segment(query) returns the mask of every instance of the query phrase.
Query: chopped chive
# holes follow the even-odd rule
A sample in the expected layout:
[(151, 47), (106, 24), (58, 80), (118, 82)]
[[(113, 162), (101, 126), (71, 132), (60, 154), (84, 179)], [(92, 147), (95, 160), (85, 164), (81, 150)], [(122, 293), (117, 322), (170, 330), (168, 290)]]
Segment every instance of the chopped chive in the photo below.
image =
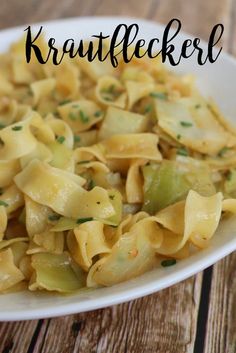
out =
[(151, 97), (165, 100), (167, 99), (167, 95), (166, 93), (158, 92), (154, 92), (150, 93), (150, 95)]
[(3, 188), (0, 188), (0, 195), (2, 195), (4, 191)]
[(68, 118), (74, 121), (78, 119), (77, 113), (76, 115), (74, 112), (70, 112), (68, 116), (70, 117)]
[(226, 177), (227, 181), (230, 181), (232, 178), (232, 173), (233, 172), (229, 171)]
[(49, 215), (48, 218), (50, 221), (55, 221), (60, 219), (62, 217), (60, 215), (56, 214), (51, 214), (53, 215)]
[(6, 127), (6, 125), (2, 123), (0, 123), (0, 129), (2, 129)]
[(115, 87), (115, 85), (113, 84), (108, 87), (103, 89), (102, 89), (101, 93), (111, 93), (109, 94), (114, 93)]
[(112, 101), (112, 99), (111, 98), (106, 96), (107, 97), (103, 97), (104, 100), (108, 101)]
[(113, 199), (114, 201), (115, 195), (109, 195), (109, 197), (112, 201)]
[(81, 141), (81, 137), (78, 135), (74, 135), (74, 142), (80, 142)]
[(230, 149), (227, 147), (223, 147), (218, 153), (218, 157), (223, 157), (223, 155)]
[(195, 107), (195, 109), (198, 109), (202, 106), (200, 104), (196, 104)]
[(56, 140), (57, 140), (58, 143), (63, 144), (64, 140), (65, 142), (65, 137), (63, 136), (58, 136)]
[(186, 121), (182, 121), (180, 122), (181, 126), (186, 127), (190, 127), (194, 125), (190, 122)]
[(101, 111), (96, 111), (94, 114), (95, 117), (99, 117), (104, 113)]
[(115, 88), (115, 85), (113, 84), (108, 88), (108, 92), (113, 92)]
[(152, 111), (152, 105), (150, 104), (148, 105), (146, 105), (144, 112), (146, 114)]
[(178, 155), (187, 156), (188, 156), (188, 151), (183, 147), (179, 147), (181, 148), (178, 148), (176, 152)]
[(85, 164), (91, 162), (90, 160), (84, 160), (77, 162), (77, 164)]
[(176, 262), (176, 259), (166, 259), (168, 260), (163, 260), (161, 263), (162, 266), (164, 267), (168, 267), (176, 264), (177, 260)]
[(8, 207), (9, 206), (8, 203), (4, 202), (6, 201), (0, 200), (0, 206), (3, 206)]
[(89, 121), (89, 117), (81, 110), (80, 109), (79, 116), (80, 114), (80, 119), (83, 123), (87, 123)]
[(59, 105), (63, 105), (67, 104), (71, 102), (72, 101), (68, 99), (64, 99), (66, 100), (61, 100), (63, 101), (59, 102)]
[(90, 179), (88, 182), (88, 190), (92, 190), (95, 186), (95, 183), (93, 179)]
[(12, 128), (13, 131), (18, 131), (22, 130), (22, 126), (15, 126), (13, 127)]
[(177, 136), (178, 141), (179, 140), (181, 139), (181, 135), (179, 133)]
[(94, 220), (93, 219), (93, 217), (89, 217), (85, 218), (81, 218), (77, 219), (76, 223), (79, 224), (85, 223), (86, 222)]

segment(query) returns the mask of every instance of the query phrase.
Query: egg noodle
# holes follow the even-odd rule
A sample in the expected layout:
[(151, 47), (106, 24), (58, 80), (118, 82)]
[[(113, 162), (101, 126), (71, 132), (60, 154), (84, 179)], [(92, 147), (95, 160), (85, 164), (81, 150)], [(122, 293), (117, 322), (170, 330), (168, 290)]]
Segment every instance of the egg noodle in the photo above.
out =
[[(41, 66), (36, 59), (27, 64), (24, 55), (24, 40), (11, 45), (8, 52), (0, 55), (0, 293), (27, 288), (31, 291), (40, 290), (64, 292), (73, 292), (86, 287), (110, 286), (137, 276), (157, 266), (169, 266), (203, 248), (207, 247), (219, 224), (222, 214), (236, 213), (236, 130), (221, 114), (213, 101), (207, 101), (200, 94), (195, 86), (193, 77), (189, 75), (181, 76), (167, 70), (158, 59), (134, 59), (128, 65), (121, 62), (116, 69), (109, 62), (89, 61), (85, 59), (64, 60), (58, 67), (50, 63)], [(41, 50), (46, 50), (46, 44), (41, 40)]]

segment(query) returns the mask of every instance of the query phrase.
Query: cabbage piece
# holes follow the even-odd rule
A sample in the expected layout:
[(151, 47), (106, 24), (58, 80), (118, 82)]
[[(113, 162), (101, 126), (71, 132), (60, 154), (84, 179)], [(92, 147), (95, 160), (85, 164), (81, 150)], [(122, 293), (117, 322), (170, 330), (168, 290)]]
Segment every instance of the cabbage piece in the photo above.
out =
[(14, 263), (14, 259), (12, 251), (9, 247), (8, 249), (0, 252), (0, 292), (5, 290), (11, 287), (20, 282), (24, 279), (24, 276), (20, 270), (16, 267)]
[(192, 164), (184, 165), (175, 161), (169, 161), (165, 160), (160, 165), (156, 164), (151, 164), (143, 167), (144, 183), (144, 199), (143, 210), (151, 214), (152, 214), (176, 202), (185, 198), (190, 189), (194, 190), (205, 196), (209, 196), (215, 193), (215, 188), (211, 179), (210, 171), (207, 166), (197, 166)]
[(67, 253), (59, 254), (41, 253), (32, 255), (32, 266), (36, 273), (35, 282), (30, 284), (29, 289), (34, 290), (38, 288), (42, 288), (50, 291), (69, 292), (77, 290), (85, 286), (85, 276), (83, 272), (78, 265), (73, 262), (73, 261)]
[(234, 198), (236, 198), (236, 169), (231, 169), (233, 170), (230, 170), (225, 181), (224, 186), (224, 190), (226, 194)]

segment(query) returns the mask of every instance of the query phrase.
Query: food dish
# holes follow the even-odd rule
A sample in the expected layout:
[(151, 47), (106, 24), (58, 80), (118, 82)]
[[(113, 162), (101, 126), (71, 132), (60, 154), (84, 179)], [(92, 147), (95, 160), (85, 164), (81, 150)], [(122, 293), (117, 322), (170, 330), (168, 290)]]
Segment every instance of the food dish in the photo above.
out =
[[(170, 126), (174, 125), (170, 122), (169, 125), (166, 125), (165, 113), (166, 109), (169, 109), (171, 105), (169, 99), (166, 99), (165, 92), (156, 89), (156, 87), (154, 89), (153, 82), (147, 82), (149, 87), (144, 87), (146, 91), (145, 92), (144, 97), (145, 106), (138, 105), (136, 107), (137, 111), (134, 109), (133, 114), (138, 114), (140, 119), (140, 123), (138, 127), (136, 126), (134, 127), (135, 129), (141, 129), (141, 130), (132, 131), (132, 138), (140, 138), (141, 137), (143, 138), (148, 135), (148, 142), (146, 144), (148, 144), (148, 149), (144, 150), (145, 155), (142, 154), (143, 150), (141, 148), (137, 155), (137, 146), (139, 145), (135, 143), (136, 148), (134, 152), (131, 145), (131, 148), (128, 146), (127, 150), (125, 151), (125, 154), (122, 155), (122, 151), (119, 150), (117, 151), (117, 136), (113, 135), (114, 131), (110, 131), (111, 120), (114, 116), (117, 113), (121, 114), (121, 111), (119, 109), (123, 107), (119, 107), (119, 105), (114, 107), (114, 105), (117, 105), (117, 100), (115, 103), (113, 102), (113, 98), (117, 98), (116, 95), (113, 95), (114, 92), (107, 91), (107, 88), (111, 87), (111, 85), (114, 85), (114, 81), (118, 88), (119, 84), (121, 85), (121, 82), (117, 82), (115, 78), (109, 78), (108, 83), (103, 77), (98, 81), (98, 89), (97, 95), (100, 92), (105, 91), (106, 95), (105, 98), (108, 98), (112, 100), (105, 99), (104, 103), (104, 96), (97, 97), (97, 100), (100, 99), (100, 103), (102, 103), (102, 107), (109, 105), (113, 105), (113, 107), (110, 107), (107, 115), (106, 115), (104, 122), (98, 124), (103, 124), (99, 127), (99, 134), (100, 134), (102, 148), (98, 148), (97, 144), (95, 149), (93, 146), (93, 152), (91, 153), (91, 147), (89, 151), (89, 147), (80, 148), (76, 150), (77, 162), (79, 162), (90, 159), (91, 154), (93, 157), (95, 155), (99, 159), (100, 162), (79, 163), (79, 168), (84, 169), (84, 167), (91, 166), (91, 163), (97, 163), (97, 166), (101, 168), (101, 165), (103, 165), (103, 169), (100, 170), (104, 171), (104, 165), (107, 164), (106, 159), (113, 159), (113, 165), (109, 165), (110, 168), (113, 168), (113, 175), (115, 171), (116, 174), (117, 170), (116, 159), (127, 159), (127, 157), (136, 159), (135, 162), (129, 170), (134, 171), (130, 173), (130, 176), (128, 176), (127, 180), (131, 179), (131, 183), (128, 185), (125, 182), (126, 198), (128, 194), (129, 203), (135, 203), (135, 208), (137, 203), (140, 203), (140, 188), (139, 188), (140, 181), (138, 180), (139, 177), (137, 177), (137, 167), (139, 167), (140, 165), (148, 163), (151, 160), (160, 161), (161, 160), (161, 154), (156, 147), (155, 148), (152, 145), (150, 149), (149, 144), (153, 142), (153, 144), (155, 147), (157, 140), (154, 140), (157, 137), (157, 133), (147, 132), (147, 126), (144, 125), (147, 124), (147, 119), (149, 121), (148, 116), (152, 114), (149, 108), (147, 112), (147, 107), (150, 107), (152, 105), (152, 110), (154, 105), (155, 109), (162, 109), (162, 111), (157, 114), (162, 117), (162, 122), (164, 123), (161, 126), (165, 133), (163, 133), (162, 140), (163, 140), (162, 148), (162, 154), (170, 155), (170, 151), (168, 151), (170, 144), (172, 146), (171, 149), (177, 151), (178, 148), (180, 148), (180, 145), (186, 145), (189, 148), (191, 146), (192, 150), (197, 150), (198, 152), (206, 153), (208, 150), (212, 156), (218, 154), (220, 152), (222, 154), (223, 153), (222, 147), (224, 147), (227, 140), (227, 144), (233, 141), (233, 135), (231, 136), (231, 131), (227, 132), (227, 137), (223, 135), (226, 134), (227, 129), (224, 129), (221, 127), (220, 138), (217, 139), (218, 142), (220, 140), (221, 145), (209, 143), (207, 150), (202, 150), (202, 145), (200, 146), (195, 144), (193, 146), (194, 136), (191, 136), (191, 139), (188, 139), (189, 132), (185, 133), (185, 131), (192, 127), (189, 124), (192, 124), (192, 121), (190, 122), (186, 120), (182, 120), (182, 116), (179, 122), (178, 128), (181, 130), (176, 133), (176, 127), (173, 129), (173, 127), (171, 129)], [(104, 218), (109, 219), (111, 225), (117, 225), (117, 220), (111, 219), (110, 217), (114, 215), (110, 214), (106, 218), (102, 212), (101, 215), (99, 214), (97, 209), (94, 211), (96, 213), (92, 214), (82, 214), (78, 216), (78, 208), (76, 212), (76, 216), (74, 214), (69, 214), (64, 212), (69, 212), (68, 207), (64, 207), (64, 209), (61, 208), (60, 210), (57, 207), (62, 207), (60, 201), (53, 204), (48, 203), (52, 201), (42, 201), (42, 199), (38, 200), (38, 202), (43, 205), (50, 206), (54, 211), (57, 211), (57, 213), (64, 216), (74, 218), (75, 220), (79, 221), (78, 223), (84, 223), (78, 226), (79, 230), (85, 231), (85, 233), (88, 232), (88, 229), (82, 229), (88, 227), (88, 225), (95, 225), (101, 224), (100, 219), (103, 219), (102, 223), (108, 223), (108, 222), (104, 222)], [(37, 174), (40, 173), (41, 170), (43, 170), (44, 174), (47, 174), (47, 178), (44, 178), (49, 180), (50, 176), (49, 174), (53, 171), (56, 172), (54, 169), (51, 169), (52, 166), (49, 168), (45, 166), (44, 164), (42, 169), (42, 163), (38, 161), (32, 161), (28, 165), (29, 159), (22, 162), (24, 166), (23, 172), (22, 171), (16, 176), (15, 180), (18, 187), (23, 193), (28, 195), (28, 197), (35, 199), (34, 201), (37, 201), (35, 198), (40, 194), (35, 191), (33, 196), (28, 193), (37, 188), (34, 185), (29, 185), (29, 180), (33, 182), (35, 180), (27, 175), (28, 172), (35, 173), (37, 171)], [(153, 235), (154, 231), (156, 231), (156, 223), (158, 222), (161, 223), (160, 217), (161, 214), (163, 216), (163, 213), (158, 214), (159, 220), (155, 219), (155, 221), (143, 213), (139, 213), (138, 216), (131, 216), (132, 221), (130, 222), (134, 224), (134, 233), (137, 232), (139, 234), (142, 233), (145, 239), (144, 244), (148, 244), (146, 237)], [(64, 119), (66, 120), (70, 119), (69, 121), (72, 124), (74, 123), (74, 112), (71, 112), (70, 109), (79, 108), (72, 106), (75, 105), (75, 102), (70, 102), (71, 103), (63, 104), (58, 108), (60, 114), (64, 114)], [(159, 235), (155, 237), (155, 239), (151, 239), (151, 242), (154, 241), (155, 247), (159, 249), (159, 253), (163, 255), (167, 255), (173, 258), (171, 255), (175, 254), (174, 258), (185, 257), (183, 254), (175, 254), (176, 251), (173, 252), (173, 248), (171, 252), (167, 250), (165, 246), (162, 250), (160, 250), (161, 246), (161, 240), (159, 239)], [(114, 284), (117, 279), (119, 274), (123, 274), (123, 271), (118, 271), (115, 276), (112, 277), (111, 273), (105, 275), (105, 277), (103, 276), (103, 279), (99, 280), (99, 284), (105, 284), (106, 285)], [(155, 271), (161, 275), (163, 270), (154, 270), (153, 272), (144, 275), (138, 279), (136, 279), (126, 283), (124, 285), (126, 288), (132, 287), (132, 285), (138, 285), (138, 280), (142, 282), (142, 278), (150, 278)], [(79, 111), (79, 124), (83, 126), (79, 127), (80, 131), (82, 130), (85, 124), (88, 122), (87, 115), (88, 113), (84, 114), (85, 109), (88, 109), (87, 105), (84, 105), (83, 110), (80, 109)], [(131, 107), (135, 103), (135, 99), (133, 98), (134, 84), (135, 82), (131, 82), (132, 80), (128, 79), (128, 83), (125, 83), (125, 80), (122, 82), (124, 86), (124, 83), (126, 84), (126, 89), (128, 91), (129, 86), (132, 86), (132, 89), (130, 90), (131, 93), (129, 93), (129, 103)], [(59, 132), (56, 133), (59, 137), (56, 146), (57, 148), (61, 148), (61, 147), (57, 147), (63, 145), (63, 143), (69, 143), (71, 135), (68, 133), (68, 136), (64, 133), (63, 135)], [(151, 213), (156, 213), (161, 208), (173, 202), (169, 200), (167, 204), (162, 205), (152, 205), (152, 200), (148, 199), (149, 203), (146, 202), (146, 208), (149, 204), (149, 208), (151, 203), (151, 207), (154, 207), (154, 209), (145, 209)], [(217, 194), (216, 198), (213, 200), (212, 205), (213, 208), (217, 206), (217, 212), (213, 211), (213, 213), (218, 213), (218, 219), (221, 212), (220, 209), (222, 203), (220, 194)], [(56, 310), (52, 312), (52, 310), (50, 312), (56, 316), (58, 313), (63, 313), (63, 310), (67, 310), (65, 309), (68, 303), (68, 301), (72, 303), (75, 299), (74, 296), (70, 300), (68, 296), (65, 301), (63, 307), (63, 304), (60, 306), (60, 310)], [(230, 247), (229, 244), (231, 243), (226, 241), (227, 246), (221, 247), (221, 251), (216, 252), (213, 257), (215, 259), (219, 258), (219, 254), (225, 254), (227, 251), (233, 250), (232, 245)], [(158, 171), (152, 162), (151, 164), (143, 168), (146, 168), (147, 178), (151, 175), (151, 173), (157, 173)], [(61, 222), (61, 219), (56, 221), (52, 219), (52, 225), (53, 227), (65, 227), (65, 221), (67, 221), (66, 227), (68, 226), (68, 220), (62, 219), (63, 222)], [(23, 125), (19, 125), (18, 122), (9, 128), (10, 133), (17, 133), (20, 134), (24, 129), (20, 129), (18, 127)], [(196, 110), (199, 111), (199, 108), (196, 108), (197, 105), (201, 105), (200, 108), (209, 110), (206, 106), (205, 102), (198, 96), (199, 102), (190, 103), (193, 104)], [(201, 208), (202, 208), (202, 202), (205, 202), (196, 193), (192, 192), (189, 195), (190, 210), (192, 208), (191, 198), (197, 198), (201, 202)], [(138, 253), (142, 251), (142, 245), (137, 253), (137, 249), (134, 249), (133, 246), (129, 250), (131, 257), (137, 258), (138, 260), (139, 256)], [(45, 304), (45, 300), (50, 302), (50, 299), (40, 295), (39, 299), (37, 295), (36, 300), (39, 300), (43, 306)], [(186, 84), (184, 85), (183, 84), (171, 91), (179, 91), (183, 89), (183, 87), (188, 90), (191, 85)], [(33, 86), (33, 99), (38, 99), (39, 93), (37, 87)], [(77, 298), (89, 296), (93, 296), (93, 292), (85, 292), (81, 294), (78, 294)], [(19, 153), (20, 148), (16, 150), (10, 149), (4, 151), (4, 156), (6, 156), (6, 153)], [(103, 242), (103, 248), (101, 253), (109, 253), (110, 249), (107, 250), (108, 244)], [(84, 261), (84, 258), (77, 259), (77, 261), (80, 263), (80, 265), (84, 266), (84, 270), (86, 266), (88, 267), (86, 269), (92, 264), (86, 264), (85, 262), (82, 264), (81, 261)], [(93, 116), (96, 118), (94, 124), (97, 124), (100, 116), (97, 117), (95, 115), (99, 110), (96, 109), (94, 107)], [(189, 260), (191, 264), (191, 261), (189, 259), (188, 260), (183, 260), (181, 264), (179, 263), (175, 266), (180, 269), (182, 267), (184, 269), (184, 267), (182, 267), (184, 262), (185, 261), (185, 264), (188, 263)], [(209, 256), (205, 258), (204, 266), (212, 262), (212, 257)], [(35, 119), (34, 126), (40, 130), (40, 120), (38, 118)], [(155, 25), (148, 24), (144, 22), (142, 24), (143, 27), (146, 28), (147, 33), (149, 31), (147, 29), (149, 26), (154, 26), (152, 29), (156, 28)], [(149, 288), (153, 288), (154, 291), (158, 287), (156, 281), (148, 284), (151, 286)], [(116, 286), (112, 288), (110, 293), (114, 293), (115, 288), (119, 291), (119, 287), (122, 293), (122, 285)], [(64, 164), (66, 162), (66, 168), (71, 168), (70, 159), (67, 159), (63, 161)], [(75, 180), (75, 178), (70, 176), (70, 179), (72, 179), (75, 184), (77, 182), (77, 185), (80, 183), (82, 184), (83, 181), (81, 179)], [(176, 272), (176, 277), (174, 277), (174, 272), (178, 270), (173, 270), (173, 277), (171, 277), (172, 283), (178, 278), (178, 272)], [(72, 246), (68, 245), (70, 251), (72, 251), (75, 247), (74, 238), (72, 238)], [(184, 271), (186, 277), (186, 274), (193, 273), (188, 271), (191, 268), (193, 272), (193, 268), (187, 265), (186, 267), (187, 270)], [(39, 281), (32, 281), (31, 285), (34, 286), (36, 282), (36, 289), (39, 286)], [(45, 261), (45, 259), (39, 261), (38, 259), (34, 263), (35, 268), (40, 264), (40, 261)], [(133, 139), (130, 139), (130, 136), (126, 136), (127, 145), (128, 143), (133, 142)], [(85, 26), (88, 26), (89, 20), (83, 22), (83, 20), (80, 20), (80, 23), (82, 25), (84, 23)], [(143, 227), (145, 227), (145, 232), (143, 233), (140, 231), (142, 229), (138, 226), (141, 225), (143, 220)], [(127, 116), (127, 114), (123, 118), (125, 121), (132, 119), (132, 116)], [(151, 191), (151, 195), (153, 191), (149, 190), (148, 186), (146, 186), (146, 196), (148, 197), (148, 194)], [(3, 129), (2, 141), (5, 138), (5, 142), (8, 140), (5, 138), (4, 131), (7, 131), (7, 128)], [(218, 158), (217, 156), (216, 161), (211, 161), (211, 163), (218, 163), (218, 160), (220, 160), (221, 165), (222, 158)], [(167, 131), (170, 135), (174, 133), (176, 134), (172, 136), (172, 141), (170, 137), (166, 136), (165, 134)], [(163, 281), (159, 282), (159, 285), (162, 283), (168, 283), (168, 272), (165, 272), (167, 278), (167, 282)], [(199, 254), (196, 254), (191, 257), (192, 260), (197, 259), (199, 255), (201, 257)], [(199, 180), (197, 180), (198, 187), (200, 185), (201, 186), (205, 185), (205, 179), (202, 185)], [(227, 220), (224, 222), (225, 225), (227, 222), (230, 225), (233, 221), (232, 219)], [(115, 295), (116, 301), (122, 301), (122, 295), (120, 296), (120, 299)], [(104, 293), (107, 289), (99, 289), (99, 293)], [(93, 308), (94, 306), (89, 306), (88, 304), (87, 308), (81, 310), (87, 310)], [(40, 178), (40, 188), (42, 188), (43, 178)], [(71, 207), (71, 211), (73, 213), (76, 209), (73, 203), (73, 207)], [(45, 189), (48, 190), (42, 194), (48, 196), (49, 189)], [(30, 199), (27, 202), (31, 202), (31, 204), (29, 208), (31, 210), (32, 209), (32, 203)], [(130, 295), (132, 293), (132, 289), (125, 294)], [(47, 220), (48, 216), (54, 216), (54, 213), (47, 214)], [(183, 207), (183, 203), (178, 204), (177, 207)], [(119, 102), (118, 104), (122, 104), (122, 99), (119, 100), (120, 97), (118, 97)], [(177, 108), (181, 108), (179, 106), (171, 107), (174, 108), (175, 112)], [(12, 295), (15, 296), (16, 294), (6, 294), (10, 298)], [(149, 232), (149, 236), (147, 231), (150, 225), (151, 231)], [(52, 149), (55, 157), (55, 148), (53, 146)], [(65, 177), (65, 173), (60, 173), (60, 176)], [(116, 178), (112, 177), (114, 184), (114, 178), (117, 184), (117, 175)], [(87, 219), (89, 217), (96, 218), (96, 220)], [(217, 233), (215, 242), (211, 244), (217, 244)], [(62, 231), (64, 228), (58, 228), (56, 230)], [(113, 302), (111, 298), (108, 304), (112, 304)], [(153, 252), (152, 250), (152, 254), (147, 254), (151, 256), (148, 256), (149, 259), (152, 256)], [(77, 303), (81, 308), (81, 303), (84, 301), (82, 300), (80, 303)], [(138, 223), (137, 219), (139, 217), (142, 218)], [(112, 22), (114, 26), (118, 20)], [(179, 139), (181, 138), (184, 142), (180, 143)], [(97, 177), (96, 175), (93, 175), (93, 179), (96, 179)], [(173, 80), (173, 85), (176, 85), (176, 81)], [(216, 131), (222, 122), (217, 125)], [(210, 148), (217, 149), (213, 151), (210, 151)], [(139, 158), (139, 161), (141, 164), (138, 163), (137, 165), (137, 158)], [(48, 186), (48, 182), (45, 183), (45, 188)], [(124, 164), (123, 168), (127, 169), (127, 166)], [(36, 240), (40, 243), (41, 246), (41, 239)], [(200, 267), (195, 266), (199, 269), (202, 268), (202, 263)], [(121, 278), (121, 280), (128, 279), (126, 277)], [(56, 130), (54, 131), (59, 131), (60, 129), (55, 127)], [(229, 166), (227, 166), (226, 172), (228, 172)], [(211, 251), (211, 249), (206, 250), (205, 252), (206, 255), (207, 251)], [(139, 292), (141, 295), (145, 293), (141, 291)], [(144, 269), (142, 267), (140, 272), (143, 272)], [(179, 103), (179, 97), (177, 97), (178, 105)], [(127, 128), (127, 124), (122, 125), (122, 129), (124, 125)], [(136, 231), (137, 226), (139, 227), (138, 232)], [(91, 123), (91, 116), (88, 117)], [(121, 131), (121, 134), (128, 131)], [(121, 138), (124, 138), (124, 135), (120, 135)], [(197, 165), (197, 168), (202, 167), (200, 165)], [(150, 223), (148, 227), (146, 226), (149, 221)], [(210, 140), (210, 136), (208, 136), (208, 142)], [(184, 156), (185, 159), (188, 160), (188, 157)], [(96, 180), (97, 185), (99, 182), (98, 179)], [(211, 199), (207, 199), (207, 204)], [(134, 209), (135, 213), (137, 213), (137, 209)], [(88, 222), (84, 222), (85, 217)], [(178, 245), (182, 240), (178, 240)], [(180, 248), (177, 247), (178, 250), (183, 247), (181, 245)], [(83, 135), (82, 131), (78, 134)], [(142, 81), (142, 87), (145, 86)], [(80, 101), (80, 107), (83, 102)], [(173, 140), (176, 144), (173, 146)], [(80, 154), (86, 154), (86, 157)], [(120, 163), (118, 164), (118, 168), (120, 168)], [(214, 186), (211, 183), (210, 188)], [(209, 209), (209, 206), (206, 207), (206, 210)], [(226, 230), (229, 231), (229, 225)], [(44, 313), (38, 314), (44, 316)], [(69, 118), (72, 117), (72, 113), (73, 113), (73, 119)], [(101, 204), (99, 204), (99, 209), (102, 209), (100, 207)], [(156, 104), (156, 100), (158, 100), (158, 104)], [(45, 107), (42, 107), (40, 109), (45, 109)], [(108, 120), (108, 124), (106, 124), (106, 120)], [(165, 221), (162, 222), (166, 226)], [(167, 246), (168, 249), (170, 248), (170, 245)], [(150, 247), (148, 247), (148, 251), (150, 251)], [(90, 276), (91, 282), (94, 282), (91, 280), (92, 276)], [(42, 282), (40, 282), (40, 286), (42, 286)], [(27, 298), (29, 294), (27, 294), (25, 298)], [(146, 73), (146, 78), (149, 75)], [(52, 84), (47, 81), (47, 84)], [(155, 131), (160, 134), (160, 131)], [(163, 201), (165, 203), (166, 201), (164, 198)], [(215, 225), (212, 225), (213, 228), (215, 228)], [(192, 153), (191, 148), (189, 152)], [(149, 153), (147, 157), (147, 150)], [(145, 179), (145, 172), (144, 172), (144, 179)], [(125, 268), (127, 268), (127, 264), (125, 265)], [(163, 271), (163, 275), (165, 279), (165, 276)], [(128, 155), (127, 151), (131, 154)], [(107, 226), (108, 229), (112, 228)], [(134, 255), (133, 251), (136, 250)], [(90, 301), (91, 304), (91, 300), (88, 300), (88, 303)], [(218, 134), (216, 132), (214, 136)], [(55, 142), (55, 136), (53, 142)], [(123, 146), (126, 144), (123, 142)], [(166, 149), (166, 145), (169, 147)], [(58, 160), (54, 163), (58, 163)], [(169, 169), (169, 163), (168, 163), (168, 169)], [(26, 184), (24, 180), (27, 180)], [(92, 189), (96, 191), (96, 188)], [(229, 207), (227, 205), (223, 207)], [(79, 238), (81, 238), (81, 232)], [(35, 246), (31, 248), (35, 249)], [(160, 201), (161, 197), (158, 198)], [(201, 239), (202, 242), (205, 240)], [(23, 297), (20, 295), (19, 298)], [(169, 82), (169, 77), (168, 77), (168, 82)], [(104, 88), (104, 83), (106, 87)], [(123, 92), (120, 94), (122, 96)], [(163, 97), (163, 92), (165, 97)], [(222, 136), (224, 141), (222, 141)], [(186, 149), (185, 149), (185, 154), (186, 154)], [(54, 162), (56, 158), (54, 157)], [(54, 165), (54, 167), (59, 165)], [(114, 193), (111, 195), (113, 197)], [(130, 213), (130, 208), (128, 209)], [(166, 216), (164, 216), (166, 221)], [(212, 235), (212, 230), (210, 233)], [(197, 242), (200, 240), (195, 240)], [(88, 261), (92, 259), (87, 259)], [(147, 269), (150, 264), (148, 264)], [(135, 273), (136, 276), (138, 272)], [(105, 278), (105, 283), (104, 283), (104, 278)], [(63, 297), (61, 303), (63, 302)], [(73, 24), (73, 21), (70, 23)], [(109, 97), (106, 96), (109, 94)], [(115, 130), (119, 129), (118, 127)], [(212, 190), (209, 191), (212, 193)], [(101, 260), (104, 261), (104, 258)], [(154, 265), (151, 263), (151, 266)], [(58, 297), (57, 300), (60, 300)], [(75, 309), (76, 312), (78, 309)], [(60, 29), (60, 25), (58, 25)], [(112, 84), (110, 82), (112, 80)], [(161, 87), (161, 83), (159, 83)], [(131, 133), (130, 130), (128, 132)], [(231, 153), (227, 151), (227, 153)], [(106, 169), (106, 173), (108, 173)], [(224, 230), (223, 224), (222, 226)], [(184, 279), (184, 275), (182, 274)], [(112, 112), (109, 114), (110, 111)], [(30, 158), (31, 161), (32, 157)], [(148, 101), (145, 101), (147, 99)], [(88, 102), (85, 102), (87, 104)], [(142, 112), (142, 114), (139, 113)], [(78, 129), (78, 126), (76, 127)], [(180, 156), (182, 158), (183, 156)], [(59, 161), (61, 163), (61, 160)], [(90, 188), (90, 186), (87, 185)], [(136, 188), (133, 187), (136, 186)], [(180, 211), (181, 209), (178, 209)], [(170, 227), (170, 225), (167, 228)], [(182, 231), (180, 233), (182, 234)], [(111, 234), (113, 236), (113, 233)], [(37, 256), (34, 257), (37, 258)], [(107, 261), (107, 258), (105, 260)], [(63, 259), (63, 261), (66, 259)], [(136, 264), (139, 265), (139, 263)], [(111, 272), (114, 273), (114, 271)], [(35, 289), (32, 287), (32, 289)], [(99, 306), (99, 304), (96, 305)]]

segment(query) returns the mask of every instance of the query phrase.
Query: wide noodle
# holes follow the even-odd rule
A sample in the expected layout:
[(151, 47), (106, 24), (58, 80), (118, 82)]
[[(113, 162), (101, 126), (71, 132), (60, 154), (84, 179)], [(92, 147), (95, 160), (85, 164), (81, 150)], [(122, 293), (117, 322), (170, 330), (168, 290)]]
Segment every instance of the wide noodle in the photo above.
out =
[[(27, 288), (31, 291), (41, 290), (64, 293), (76, 292), (86, 287), (110, 286), (130, 279), (156, 267), (172, 265), (209, 245), (223, 216), (230, 217), (236, 213), (236, 127), (224, 118), (214, 102), (202, 97), (195, 86), (193, 76), (180, 76), (168, 71), (158, 60), (136, 59), (125, 65), (121, 60), (115, 70), (108, 62), (88, 61), (84, 58), (70, 60), (66, 58), (60, 66), (54, 66), (51, 62), (41, 66), (34, 57), (28, 65), (25, 60), (24, 39), (12, 45), (8, 52), (0, 55), (0, 293)], [(44, 53), (45, 43), (38, 39), (38, 44)]]

